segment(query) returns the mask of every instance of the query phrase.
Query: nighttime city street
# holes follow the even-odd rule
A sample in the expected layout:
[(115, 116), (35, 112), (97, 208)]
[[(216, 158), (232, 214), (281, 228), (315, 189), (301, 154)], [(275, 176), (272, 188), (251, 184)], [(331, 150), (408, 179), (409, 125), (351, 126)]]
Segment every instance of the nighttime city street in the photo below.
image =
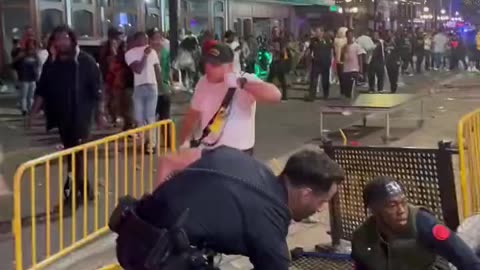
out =
[[(444, 263), (445, 259), (459, 270), (480, 270), (480, 237), (474, 228), (480, 227), (480, 2), (473, 0), (365, 0), (0, 0), (0, 235), (0, 269), (118, 270), (122, 269), (235, 270), (264, 269), (287, 270), (347, 269), (430, 270), (424, 265), (454, 269)], [(132, 205), (117, 207), (119, 199), (129, 194)], [(180, 259), (197, 266), (165, 266)]]

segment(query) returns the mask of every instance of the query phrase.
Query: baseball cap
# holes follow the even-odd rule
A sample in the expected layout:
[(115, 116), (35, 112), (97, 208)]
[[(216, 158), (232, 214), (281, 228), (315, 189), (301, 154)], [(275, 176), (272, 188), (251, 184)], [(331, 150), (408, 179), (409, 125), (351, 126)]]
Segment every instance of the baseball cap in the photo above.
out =
[(221, 43), (219, 43), (212, 46), (207, 50), (204, 52), (203, 56), (202, 56), (205, 63), (208, 63), (218, 65), (230, 63), (232, 63), (234, 58), (234, 54), (230, 47), (228, 45)]
[(367, 183), (363, 191), (363, 197), (364, 203), (367, 207), (379, 202), (383, 202), (391, 198), (398, 197), (396, 196), (405, 195), (404, 190), (400, 184), (393, 177), (385, 176), (380, 176)]
[(123, 32), (119, 29), (114, 27), (110, 27), (108, 30), (107, 34), (109, 38), (117, 38), (122, 35), (123, 35)]

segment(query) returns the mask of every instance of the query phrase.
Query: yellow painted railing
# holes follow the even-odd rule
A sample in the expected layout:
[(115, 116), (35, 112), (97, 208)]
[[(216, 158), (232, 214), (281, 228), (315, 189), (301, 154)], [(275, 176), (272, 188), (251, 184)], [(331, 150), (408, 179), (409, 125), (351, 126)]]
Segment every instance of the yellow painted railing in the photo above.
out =
[(462, 219), (466, 219), (473, 214), (480, 212), (480, 109), (463, 116), (459, 121), (457, 131), (460, 165), (460, 175), (462, 200)]
[[(42, 269), (102, 235), (108, 231), (108, 219), (120, 196), (128, 194), (137, 197), (153, 190), (158, 157), (164, 153), (175, 151), (175, 125), (170, 119), (111, 136), (79, 146), (31, 160), (19, 166), (14, 177), (14, 217), (12, 225), (15, 245), (15, 270)], [(71, 179), (70, 193), (76, 195), (65, 201), (64, 185), (66, 177)]]

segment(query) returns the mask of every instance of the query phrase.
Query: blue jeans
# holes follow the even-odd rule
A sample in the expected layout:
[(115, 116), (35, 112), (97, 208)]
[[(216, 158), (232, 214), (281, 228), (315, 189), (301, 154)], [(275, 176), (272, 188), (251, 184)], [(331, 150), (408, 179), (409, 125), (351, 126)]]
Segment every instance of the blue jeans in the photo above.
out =
[(36, 86), (36, 82), (25, 82), (21, 81), (23, 82), (19, 82), (20, 90), (19, 101), (21, 108), (22, 112), (29, 112), (31, 108), (33, 101), (34, 93)]
[(445, 53), (440, 53), (436, 52), (433, 54), (434, 66), (434, 67), (440, 69), (444, 67), (445, 67), (444, 62)]
[[(133, 96), (135, 119), (139, 127), (142, 126), (154, 123), (156, 120), (156, 110), (158, 94), (158, 89), (157, 85), (149, 84), (142, 84), (144, 85), (135, 86)], [(153, 130), (153, 134), (154, 135), (150, 134), (150, 143), (155, 146), (156, 140), (154, 134), (156, 133)]]

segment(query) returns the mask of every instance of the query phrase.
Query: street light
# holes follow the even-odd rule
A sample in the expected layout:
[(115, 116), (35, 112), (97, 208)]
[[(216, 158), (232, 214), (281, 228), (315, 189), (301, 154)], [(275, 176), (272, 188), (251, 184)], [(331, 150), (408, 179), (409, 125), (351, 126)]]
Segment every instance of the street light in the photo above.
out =
[(456, 11), (455, 14), (455, 16), (459, 16), (460, 15), (458, 11)]
[(423, 10), (425, 13), (429, 12), (429, 8), (425, 6), (423, 9)]
[(353, 13), (358, 13), (358, 7), (354, 7), (350, 9), (350, 12)]
[(442, 13), (440, 14), (445, 14), (446, 12), (446, 10), (442, 8), (440, 12)]

